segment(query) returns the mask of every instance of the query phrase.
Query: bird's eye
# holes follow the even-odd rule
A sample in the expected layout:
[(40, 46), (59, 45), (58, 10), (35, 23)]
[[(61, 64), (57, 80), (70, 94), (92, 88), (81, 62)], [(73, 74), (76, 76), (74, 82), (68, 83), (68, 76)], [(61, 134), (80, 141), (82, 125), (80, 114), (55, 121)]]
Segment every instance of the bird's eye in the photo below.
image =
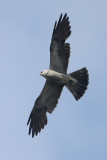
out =
[(42, 75), (42, 72), (41, 73)]

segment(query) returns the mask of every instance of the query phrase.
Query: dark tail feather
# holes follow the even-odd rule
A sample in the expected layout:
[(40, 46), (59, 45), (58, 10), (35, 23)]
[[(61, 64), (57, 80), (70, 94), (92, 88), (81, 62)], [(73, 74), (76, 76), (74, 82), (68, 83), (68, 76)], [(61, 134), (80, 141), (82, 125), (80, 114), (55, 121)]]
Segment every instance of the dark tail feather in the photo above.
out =
[(75, 98), (77, 100), (81, 98), (85, 92), (86, 89), (87, 91), (87, 86), (89, 82), (89, 78), (88, 71), (86, 68), (82, 68), (82, 69), (76, 71), (69, 74), (69, 76), (71, 76), (73, 78), (77, 80), (78, 81), (74, 84), (71, 83), (71, 84), (66, 85), (66, 86), (73, 95)]

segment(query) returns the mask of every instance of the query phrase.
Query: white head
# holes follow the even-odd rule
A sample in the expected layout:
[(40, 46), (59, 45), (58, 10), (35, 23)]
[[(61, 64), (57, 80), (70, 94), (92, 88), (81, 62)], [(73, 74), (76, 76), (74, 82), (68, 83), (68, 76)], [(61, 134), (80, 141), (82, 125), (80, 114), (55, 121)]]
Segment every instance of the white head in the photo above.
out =
[(41, 76), (46, 77), (49, 72), (49, 70), (43, 70), (40, 74)]

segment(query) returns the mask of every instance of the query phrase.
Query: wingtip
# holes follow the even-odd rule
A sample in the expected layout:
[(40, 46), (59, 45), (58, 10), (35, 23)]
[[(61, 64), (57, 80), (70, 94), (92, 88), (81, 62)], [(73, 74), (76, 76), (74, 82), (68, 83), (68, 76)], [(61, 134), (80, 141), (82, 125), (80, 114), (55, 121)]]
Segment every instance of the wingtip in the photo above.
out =
[(29, 123), (29, 119), (27, 122), (27, 127)]
[[(67, 16), (67, 13), (63, 14), (62, 13), (60, 14), (60, 18), (59, 19), (62, 19), (62, 17), (63, 17), (63, 19), (65, 19), (68, 18), (69, 19), (69, 17)], [(64, 16), (63, 16), (64, 15)]]
[(41, 130), (41, 129), (45, 128), (44, 127), (47, 123), (46, 109), (42, 110), (39, 110), (42, 112), (38, 112), (38, 110), (33, 110), (30, 115), (28, 120), (27, 125), (29, 124), (29, 130), (28, 134), (30, 135), (31, 133), (32, 139), (36, 134), (36, 137)]
[(65, 13), (65, 16), (67, 16), (67, 13)]
[(32, 139), (34, 136), (34, 130), (32, 130)]
[(60, 16), (62, 19), (63, 14), (61, 12)]
[[(67, 17), (67, 13), (65, 13), (63, 19), (66, 19)], [(69, 18), (69, 17), (68, 16), (68, 18)]]

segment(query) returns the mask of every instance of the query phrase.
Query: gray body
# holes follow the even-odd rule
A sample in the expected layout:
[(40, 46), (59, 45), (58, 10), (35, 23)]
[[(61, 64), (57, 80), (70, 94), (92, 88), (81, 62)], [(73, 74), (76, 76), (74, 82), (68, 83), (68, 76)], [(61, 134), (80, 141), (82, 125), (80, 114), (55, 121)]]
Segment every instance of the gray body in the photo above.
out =
[(78, 82), (78, 81), (67, 74), (61, 73), (51, 70), (44, 70), (39, 74), (44, 77), (51, 82), (56, 84), (65, 85), (72, 84), (72, 85)]

